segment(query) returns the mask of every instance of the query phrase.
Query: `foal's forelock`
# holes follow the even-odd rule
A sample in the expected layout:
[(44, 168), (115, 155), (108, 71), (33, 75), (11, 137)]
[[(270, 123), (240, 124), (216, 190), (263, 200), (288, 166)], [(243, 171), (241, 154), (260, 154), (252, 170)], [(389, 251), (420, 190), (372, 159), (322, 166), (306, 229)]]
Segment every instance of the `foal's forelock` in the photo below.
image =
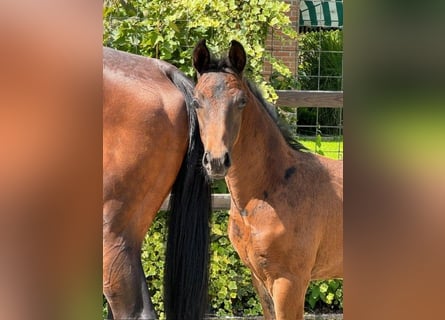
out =
[(221, 72), (218, 73), (214, 72), (209, 72), (211, 73), (206, 73), (201, 76), (196, 87), (195, 92), (202, 96), (207, 98), (211, 97), (215, 99), (221, 99), (221, 98), (233, 96), (237, 90), (242, 90), (242, 84), (240, 80), (237, 76), (231, 73), (227, 73)]

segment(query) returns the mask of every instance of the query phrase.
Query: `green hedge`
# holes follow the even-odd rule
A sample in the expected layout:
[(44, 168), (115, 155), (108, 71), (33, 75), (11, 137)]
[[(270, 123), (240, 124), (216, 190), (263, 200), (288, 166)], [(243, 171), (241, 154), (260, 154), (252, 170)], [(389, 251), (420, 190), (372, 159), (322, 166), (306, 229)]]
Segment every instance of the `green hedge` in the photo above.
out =
[(291, 75), (290, 69), (281, 60), (274, 57), (265, 50), (265, 43), (270, 30), (280, 31), (282, 40), (294, 39), (297, 35), (288, 14), (290, 7), (289, 3), (279, 0), (229, 0), (225, 1), (205, 0), (177, 0), (174, 5), (166, 5), (164, 0), (129, 0), (123, 1), (105, 0), (103, 10), (103, 45), (121, 50), (164, 60), (174, 64), (189, 76), (194, 75), (191, 59), (192, 50), (201, 38), (207, 39), (207, 44), (213, 53), (224, 52), (228, 49), (230, 41), (235, 39), (243, 43), (248, 59), (245, 71), (263, 89), (267, 99), (272, 100), (278, 98), (272, 87), (264, 81), (262, 75), (264, 62), (269, 62), (274, 69), (285, 75)]

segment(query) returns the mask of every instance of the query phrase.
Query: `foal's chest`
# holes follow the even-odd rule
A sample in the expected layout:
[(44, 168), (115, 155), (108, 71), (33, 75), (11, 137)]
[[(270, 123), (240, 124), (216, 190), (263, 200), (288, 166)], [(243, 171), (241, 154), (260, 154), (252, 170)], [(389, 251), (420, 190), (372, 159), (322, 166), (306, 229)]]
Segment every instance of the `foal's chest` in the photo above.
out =
[(253, 251), (266, 254), (274, 244), (282, 238), (284, 234), (285, 227), (275, 211), (266, 201), (260, 200), (251, 200), (243, 210), (231, 208), (230, 213), (228, 230), (229, 238), (242, 259), (245, 263), (249, 263), (249, 251)]

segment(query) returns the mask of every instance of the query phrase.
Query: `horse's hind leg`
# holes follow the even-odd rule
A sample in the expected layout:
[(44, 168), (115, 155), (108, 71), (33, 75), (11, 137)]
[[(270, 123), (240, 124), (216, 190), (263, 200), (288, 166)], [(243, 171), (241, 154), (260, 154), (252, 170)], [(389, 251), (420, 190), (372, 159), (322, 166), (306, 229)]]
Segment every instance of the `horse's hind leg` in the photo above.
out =
[(125, 238), (125, 235), (117, 235), (104, 229), (103, 283), (104, 293), (111, 308), (114, 319), (157, 319), (149, 294), (140, 259), (140, 249), (142, 240), (135, 242)]

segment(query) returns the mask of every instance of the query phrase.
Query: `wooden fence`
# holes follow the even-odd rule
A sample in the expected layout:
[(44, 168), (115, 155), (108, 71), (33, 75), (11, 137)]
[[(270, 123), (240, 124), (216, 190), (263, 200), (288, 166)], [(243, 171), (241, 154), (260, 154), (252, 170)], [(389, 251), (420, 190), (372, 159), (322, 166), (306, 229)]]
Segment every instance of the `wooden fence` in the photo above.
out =
[(309, 107), (338, 108), (343, 107), (343, 91), (309, 91), (287, 90), (277, 90), (278, 99), (275, 106), (302, 107)]
[[(225, 210), (230, 209), (230, 194), (212, 194), (212, 206), (213, 210)], [(165, 200), (161, 207), (161, 210), (167, 210), (168, 208), (169, 195)]]
[[(343, 91), (309, 91), (287, 90), (277, 90), (278, 99), (275, 106), (300, 107), (320, 107), (327, 108), (325, 107), (338, 108), (343, 107)], [(212, 208), (215, 210), (223, 210), (230, 209), (230, 194), (212, 194)], [(169, 196), (161, 206), (161, 210), (167, 210), (168, 206)]]

